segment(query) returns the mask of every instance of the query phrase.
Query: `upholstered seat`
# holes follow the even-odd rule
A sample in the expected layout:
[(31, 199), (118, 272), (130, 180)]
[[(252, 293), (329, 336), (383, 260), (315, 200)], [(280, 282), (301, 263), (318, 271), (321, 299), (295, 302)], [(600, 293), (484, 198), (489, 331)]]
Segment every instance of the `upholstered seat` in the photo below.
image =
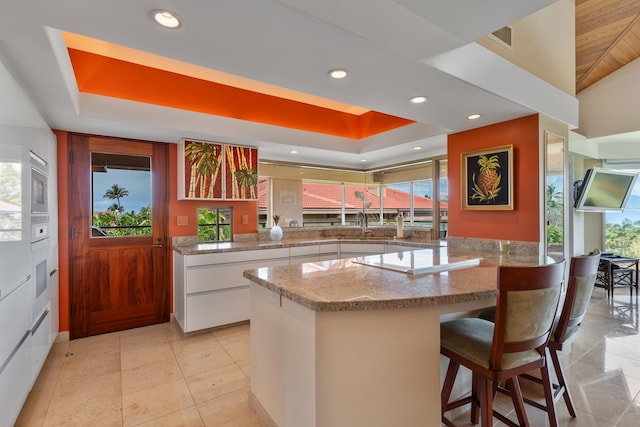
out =
[[(551, 389), (548, 366), (545, 362), (545, 351), (551, 332), (560, 297), (564, 277), (565, 261), (543, 266), (498, 266), (498, 290), (495, 323), (480, 318), (465, 318), (441, 323), (441, 353), (450, 360), (441, 395), (442, 422), (449, 426), (455, 425), (446, 417), (446, 412), (471, 402), (471, 421), (476, 424), (479, 418), (483, 427), (492, 425), (493, 416), (510, 425), (518, 425), (493, 409), (493, 398), (501, 381), (507, 382), (520, 425), (529, 425), (517, 376), (539, 368), (546, 388)], [(452, 402), (449, 401), (460, 365), (472, 370), (472, 395)], [(553, 401), (547, 404), (553, 409)]]

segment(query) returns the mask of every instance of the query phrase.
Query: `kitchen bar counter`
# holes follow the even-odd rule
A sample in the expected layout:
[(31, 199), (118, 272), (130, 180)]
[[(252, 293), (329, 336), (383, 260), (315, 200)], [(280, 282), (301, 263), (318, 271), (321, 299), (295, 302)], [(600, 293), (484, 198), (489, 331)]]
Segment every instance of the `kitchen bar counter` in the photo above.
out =
[[(440, 388), (441, 366), (439, 326), (441, 320), (464, 315), (495, 304), (497, 264), (538, 265), (553, 261), (538, 257), (454, 251), (447, 247), (436, 250), (437, 254), (455, 257), (482, 258), (479, 265), (431, 274), (409, 274), (361, 264), (349, 259), (245, 270), (244, 277), (251, 279), (251, 404), (263, 425), (290, 426), (440, 426)], [(402, 257), (410, 257), (412, 252), (404, 252)]]
[[(471, 252), (440, 247), (428, 249), (414, 248), (418, 252), (432, 252), (439, 258), (449, 257), (454, 260), (480, 259), (479, 266), (455, 269), (442, 274), (408, 274), (361, 264), (362, 260), (376, 259), (378, 255), (317, 262), (286, 266), (248, 270), (244, 271), (244, 277), (284, 297), (312, 310), (321, 311), (363, 310), (439, 305), (481, 300), (496, 296), (496, 266), (500, 264), (523, 265), (537, 265), (546, 261), (538, 257), (523, 255), (501, 255), (493, 253)], [(380, 255), (378, 257), (391, 256), (409, 259), (417, 254), (410, 251), (405, 253)]]

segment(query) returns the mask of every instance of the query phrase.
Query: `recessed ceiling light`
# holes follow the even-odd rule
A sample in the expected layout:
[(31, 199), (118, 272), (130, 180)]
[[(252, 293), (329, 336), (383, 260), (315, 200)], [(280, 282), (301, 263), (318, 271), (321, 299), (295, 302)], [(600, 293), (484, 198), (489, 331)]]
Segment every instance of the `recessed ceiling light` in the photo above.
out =
[(290, 154), (296, 154), (299, 152), (296, 150), (292, 150), (291, 149)]
[(427, 101), (427, 97), (423, 96), (417, 96), (410, 99), (410, 102), (414, 104), (419, 104), (423, 103)]
[(362, 159), (359, 161), (363, 162), (367, 162), (367, 159)]
[(413, 150), (420, 150), (423, 148), (420, 146), (417, 146), (413, 147)]
[(181, 27), (182, 23), (176, 14), (170, 11), (164, 10), (153, 10), (153, 17), (156, 23), (160, 25), (165, 28), (172, 29), (177, 29)]
[(481, 117), (481, 115), (476, 113), (477, 114), (472, 114), (467, 116), (467, 119), (472, 120), (473, 120), (477, 119)]
[(332, 78), (337, 79), (342, 79), (346, 77), (348, 73), (347, 72), (346, 70), (342, 69), (334, 69), (329, 72), (329, 74)]

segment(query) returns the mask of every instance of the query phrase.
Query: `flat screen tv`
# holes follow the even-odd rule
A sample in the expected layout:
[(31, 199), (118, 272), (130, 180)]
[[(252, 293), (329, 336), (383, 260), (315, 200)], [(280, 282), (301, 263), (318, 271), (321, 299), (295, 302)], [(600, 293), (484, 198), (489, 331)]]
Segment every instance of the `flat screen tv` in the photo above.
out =
[(575, 185), (575, 198), (574, 207), (580, 211), (623, 211), (635, 184), (638, 174), (634, 172), (619, 171), (599, 168), (589, 168), (586, 173), (582, 182), (578, 181)]

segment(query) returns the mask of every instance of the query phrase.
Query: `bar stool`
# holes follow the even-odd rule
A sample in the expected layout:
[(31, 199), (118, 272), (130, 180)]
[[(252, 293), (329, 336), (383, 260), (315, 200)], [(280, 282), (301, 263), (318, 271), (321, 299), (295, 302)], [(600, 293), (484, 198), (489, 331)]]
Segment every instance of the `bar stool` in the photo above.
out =
[[(565, 344), (569, 344), (578, 334), (579, 328), (584, 318), (593, 292), (600, 261), (600, 251), (596, 249), (588, 255), (571, 257), (567, 288), (562, 308), (556, 319), (552, 335), (548, 344), (548, 364), (552, 364), (557, 378), (557, 384), (552, 385), (551, 395), (554, 406), (562, 396), (571, 416), (576, 418), (576, 411), (570, 394), (562, 365), (558, 356), (558, 352), (563, 350)], [(557, 426), (557, 421), (547, 409), (547, 405), (525, 398), (525, 402), (548, 412), (550, 425), (553, 427)], [(495, 315), (495, 306), (480, 313), (479, 317), (493, 322)], [(520, 376), (540, 384), (542, 379), (525, 374)]]
[[(493, 398), (501, 381), (506, 381), (520, 425), (528, 426), (522, 393), (518, 380), (519, 375), (539, 369), (545, 390), (549, 390), (545, 397), (549, 412), (555, 414), (551, 391), (550, 375), (545, 355), (561, 293), (566, 261), (542, 266), (498, 266), (498, 288), (495, 323), (479, 318), (465, 318), (441, 323), (441, 353), (450, 359), (441, 395), (441, 408), (442, 422), (448, 426), (455, 426), (444, 414), (467, 403), (471, 403), (471, 420), (475, 425), (480, 417), (482, 427), (492, 426), (492, 416), (513, 427), (518, 425), (493, 408)], [(472, 370), (472, 388), (470, 396), (449, 403), (451, 394), (460, 365)]]

